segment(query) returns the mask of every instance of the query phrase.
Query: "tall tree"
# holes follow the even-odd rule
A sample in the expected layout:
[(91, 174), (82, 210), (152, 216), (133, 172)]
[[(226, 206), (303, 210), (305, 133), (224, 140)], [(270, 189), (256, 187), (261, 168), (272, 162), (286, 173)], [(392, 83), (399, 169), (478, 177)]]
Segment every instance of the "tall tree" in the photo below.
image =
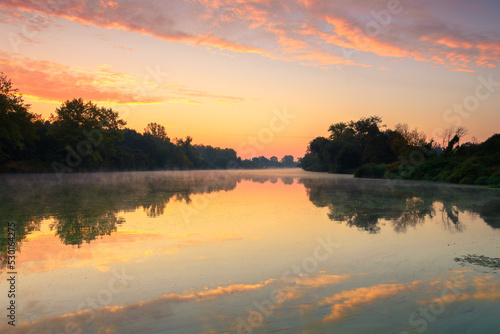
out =
[(343, 122), (333, 124), (330, 126), (328, 131), (331, 133), (329, 138), (332, 140), (336, 140), (347, 139), (351, 138), (354, 136), (355, 132), (351, 125)]
[(165, 126), (161, 125), (157, 123), (153, 122), (154, 123), (149, 123), (145, 129), (144, 130), (144, 134), (154, 136), (152, 137), (158, 138), (164, 140), (170, 141), (170, 140), (167, 135)]
[[(73, 157), (73, 167), (81, 166), (87, 168), (104, 167), (115, 154), (115, 143), (123, 138), (122, 129), (126, 122), (119, 118), (118, 112), (113, 111), (111, 108), (99, 107), (90, 101), (85, 101), (80, 98), (63, 102), (61, 106), (56, 109), (56, 115), (51, 115), (51, 120), (53, 123), (52, 133), (58, 140), (61, 144), (61, 151), (66, 152)], [(70, 159), (66, 155), (66, 163)]]
[(442, 147), (445, 148), (445, 151), (450, 152), (453, 150), (455, 145), (457, 145), (458, 147), (461, 138), (468, 134), (468, 130), (464, 127), (460, 126), (451, 126), (445, 130), (443, 134), (443, 136)]
[(285, 155), (281, 160), (283, 167), (293, 167), (295, 166), (294, 157), (291, 155)]
[(419, 132), (417, 127), (411, 131), (408, 125), (409, 124), (403, 123), (405, 124), (398, 123), (397, 125), (396, 123), (394, 130), (400, 134), (402, 135), (402, 136), (406, 141), (408, 145), (417, 147), (422, 146), (426, 144), (426, 137), (425, 133), (421, 132)]
[(51, 115), (51, 121), (64, 130), (75, 130), (79, 131), (83, 130), (100, 129), (104, 131), (111, 131), (120, 129), (127, 123), (119, 118), (118, 112), (113, 111), (111, 108), (99, 107), (90, 101), (85, 101), (81, 98), (78, 99), (67, 100), (58, 108), (56, 110), (56, 115)]
[(25, 103), (22, 96), (17, 89), (13, 87), (11, 80), (7, 78), (7, 76), (0, 72), (0, 162), (11, 159), (15, 159), (19, 158), (26, 146), (34, 142), (36, 138), (36, 122), (41, 120), (40, 116), (29, 112), (30, 105)]

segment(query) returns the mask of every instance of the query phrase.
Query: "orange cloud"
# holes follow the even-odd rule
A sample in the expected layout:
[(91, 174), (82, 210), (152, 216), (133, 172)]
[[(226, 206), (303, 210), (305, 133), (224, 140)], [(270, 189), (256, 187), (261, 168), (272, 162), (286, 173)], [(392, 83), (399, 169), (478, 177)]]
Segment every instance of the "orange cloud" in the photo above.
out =
[[(318, 274), (318, 275), (303, 277), (297, 277), (292, 279), (294, 282), (295, 286), (286, 285), (279, 290), (280, 292), (278, 299), (280, 304), (273, 306), (276, 308), (280, 307), (284, 303), (295, 299), (302, 298), (307, 292), (307, 290), (312, 289), (335, 285), (340, 283), (351, 278), (353, 275), (348, 274), (342, 275), (334, 275)], [(279, 282), (284, 283), (291, 283), (289, 282), (284, 282), (284, 280), (279, 280)], [(298, 308), (307, 308), (307, 306), (302, 306), (302, 305)]]
[(315, 288), (327, 286), (337, 284), (349, 279), (353, 276), (349, 274), (344, 275), (319, 275), (311, 277), (303, 278), (297, 280), (297, 284), (306, 287), (311, 288)]
[(110, 71), (105, 65), (94, 71), (89, 71), (52, 62), (18, 57), (8, 53), (0, 51), (0, 62), (3, 73), (13, 80), (15, 86), (20, 92), (37, 100), (47, 101), (60, 103), (65, 100), (79, 97), (96, 102), (137, 103), (146, 104), (159, 102), (164, 99), (156, 96), (145, 96), (134, 92), (134, 86), (140, 87), (141, 82), (129, 75)]
[(450, 37), (443, 37), (435, 39), (432, 38), (428, 36), (423, 36), (419, 39), (422, 41), (431, 42), (435, 44), (443, 45), (450, 48), (464, 48), (469, 49), (474, 47), (471, 43)]
[[(206, 35), (199, 35), (191, 36), (179, 39), (173, 39), (177, 41), (184, 41), (192, 43), (196, 45), (205, 45), (218, 48), (222, 50), (229, 50), (234, 52), (247, 53), (256, 53), (266, 55), (267, 53), (264, 49), (260, 48), (246, 46), (231, 42), (219, 37), (205, 34)], [(173, 40), (169, 38), (162, 37), (163, 39), (168, 40)]]
[(348, 49), (352, 49), (364, 52), (370, 52), (382, 57), (411, 57), (411, 52), (400, 47), (379, 41), (374, 37), (370, 37), (363, 32), (359, 27), (355, 26), (344, 19), (331, 15), (327, 15), (325, 18), (326, 22), (334, 26), (333, 34), (330, 34), (318, 32), (323, 40), (324, 40), (328, 43)]
[[(241, 97), (215, 94), (199, 90), (190, 89), (186, 86), (166, 83), (158, 84), (148, 82), (146, 86), (143, 82), (128, 74), (113, 72), (105, 65), (96, 70), (88, 70), (47, 61), (18, 57), (12, 54), (0, 51), (0, 63), (2, 70), (13, 82), (15, 86), (25, 97), (39, 101), (60, 103), (68, 99), (81, 97), (86, 100), (90, 100), (94, 102), (124, 104), (155, 104), (167, 101), (172, 102), (179, 102), (200, 104), (209, 101), (238, 103), (245, 100)], [(146, 88), (148, 84), (152, 87), (159, 86), (149, 92)]]
[(269, 284), (275, 280), (268, 280), (255, 284), (235, 284), (223, 287), (224, 286), (219, 286), (215, 288), (202, 291), (193, 291), (182, 294), (173, 293), (160, 297), (161, 300), (170, 301), (182, 302), (191, 301), (203, 301), (210, 300), (218, 298), (236, 293), (241, 293), (258, 290)]
[(459, 72), (468, 72), (472, 73), (476, 72), (475, 70), (463, 68), (458, 68), (456, 69), (452, 69), (452, 71)]
[(350, 315), (358, 310), (363, 306), (373, 303), (380, 299), (391, 297), (396, 295), (403, 291), (416, 289), (421, 285), (422, 281), (416, 281), (407, 285), (405, 284), (383, 284), (370, 287), (365, 287), (344, 291), (336, 294), (330, 297), (325, 298), (319, 305), (331, 305), (331, 313), (324, 317), (323, 321), (328, 322), (340, 320)]
[(479, 42), (474, 44), (462, 38), (451, 36), (438, 37), (422, 36), (419, 41), (428, 43), (428, 51), (430, 55), (430, 60), (436, 63), (452, 68), (452, 71), (471, 72), (476, 72), (469, 67), (483, 66), (493, 68), (497, 66), (493, 63), (500, 61), (500, 43), (496, 42)]
[[(289, 29), (295, 25), (285, 20), (276, 21), (276, 15), (269, 7), (265, 10), (261, 7), (257, 8), (255, 3), (251, 4), (245, 1), (235, 1), (229, 9), (223, 8), (223, 15), (230, 11), (230, 15), (221, 19), (221, 4), (215, 5), (202, 1), (205, 5), (209, 13), (204, 14), (204, 18), (208, 20), (215, 21), (217, 25), (227, 21), (238, 21), (245, 22), (247, 29), (254, 30), (260, 28), (265, 32), (270, 34), (270, 40), (273, 40), (276, 44), (273, 51), (263, 52), (261, 54), (273, 59), (277, 59), (287, 61), (299, 61), (304, 65), (322, 66), (329, 65), (362, 65), (331, 52), (326, 51), (319, 47), (314, 39), (310, 40), (304, 39), (304, 30), (294, 33), (295, 29)], [(271, 1), (261, 1), (260, 4), (270, 5)], [(286, 8), (284, 3), (279, 4)]]
[[(470, 70), (474, 67), (479, 66), (494, 68), (496, 62), (500, 61), (500, 43), (492, 41), (489, 33), (480, 34), (473, 36), (461, 32), (457, 30), (450, 30), (440, 22), (435, 22), (434, 35), (429, 35), (429, 29), (420, 28), (419, 21), (430, 19), (422, 14), (404, 12), (404, 14), (409, 22), (415, 21), (410, 26), (400, 25), (399, 20), (392, 20), (387, 27), (387, 33), (383, 31), (375, 36), (368, 36), (363, 29), (369, 19), (357, 17), (354, 10), (347, 15), (346, 10), (334, 2), (319, 0), (304, 0), (299, 2), (314, 14), (315, 20), (306, 21), (299, 33), (311, 37), (320, 37), (321, 41), (343, 48), (348, 58), (357, 51), (371, 53), (384, 57), (407, 58), (422, 62), (438, 63), (451, 69), (464, 68)], [(324, 28), (321, 30), (315, 27), (324, 27), (323, 21), (334, 26), (332, 31), (325, 32)], [(365, 6), (359, 5), (360, 10)]]
[[(435, 286), (434, 292), (435, 294), (440, 293), (446, 289), (452, 287), (461, 293), (458, 294), (449, 291), (449, 293), (428, 299), (427, 298), (416, 302), (421, 305), (437, 304), (443, 302), (447, 304), (463, 302), (471, 299), (493, 301), (500, 300), (500, 281), (496, 280), (493, 275), (488, 274), (484, 276), (473, 276), (468, 279), (463, 275), (457, 276), (453, 282), (448, 281), (445, 285), (442, 280), (441, 284)], [(463, 271), (463, 273), (470, 273), (470, 271)]]
[(480, 300), (490, 300), (488, 301), (500, 300), (500, 281), (492, 279), (495, 278), (491, 275), (487, 275), (481, 279), (475, 281), (476, 292), (472, 294), (472, 298)]

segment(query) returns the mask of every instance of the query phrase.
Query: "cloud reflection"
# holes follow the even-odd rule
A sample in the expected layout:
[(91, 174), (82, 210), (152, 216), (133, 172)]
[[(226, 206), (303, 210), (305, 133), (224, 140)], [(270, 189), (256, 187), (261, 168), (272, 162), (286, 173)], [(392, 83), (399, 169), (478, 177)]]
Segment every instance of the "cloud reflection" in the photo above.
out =
[(422, 283), (422, 281), (416, 281), (409, 284), (383, 284), (370, 287), (365, 287), (344, 291), (326, 298), (317, 305), (319, 306), (330, 305), (331, 313), (323, 318), (324, 322), (338, 321), (357, 312), (360, 308), (384, 298), (394, 297), (403, 291), (418, 289)]
[[(235, 322), (235, 318), (239, 313), (240, 306), (232, 310), (230, 305), (251, 305), (253, 300), (258, 300), (259, 296), (283, 287), (283, 280), (274, 278), (251, 284), (232, 284), (199, 290), (191, 290), (180, 293), (170, 293), (151, 300), (122, 305), (108, 306), (95, 309), (87, 309), (25, 323), (9, 332), (16, 333), (38, 333), (48, 330), (63, 332), (68, 324), (83, 329), (87, 332), (102, 332), (106, 330), (111, 332), (128, 333), (140, 328), (147, 328), (147, 324), (154, 322), (156, 327), (167, 331), (179, 325), (183, 318), (178, 318), (185, 308), (181, 305), (188, 303), (203, 303), (207, 312), (214, 312), (218, 315), (211, 318), (194, 311), (190, 325), (201, 324), (206, 328), (219, 328), (224, 325), (226, 330)], [(338, 291), (327, 297), (323, 297), (324, 291), (335, 291), (343, 286), (338, 284), (353, 279), (353, 275), (338, 275), (318, 274), (299, 280), (294, 291), (284, 289), (285, 293), (280, 305), (281, 311), (276, 313), (277, 317), (283, 318), (295, 317), (295, 310), (308, 310), (308, 316), (313, 312), (322, 311), (326, 305), (331, 311), (322, 318), (322, 325), (311, 323), (310, 328), (324, 327), (331, 323), (340, 322), (360, 312), (370, 305), (383, 302), (388, 304), (403, 293), (428, 295), (430, 298), (418, 300), (420, 306), (444, 301), (448, 304), (464, 302), (468, 300), (484, 300), (493, 301), (500, 300), (500, 282), (491, 274), (476, 276), (467, 271), (462, 273), (451, 273), (451, 282), (449, 273), (435, 279), (415, 281), (407, 283), (387, 284), (378, 284), (371, 286), (360, 286)], [(464, 291), (458, 297), (441, 293), (446, 288)], [(6, 330), (5, 324), (1, 324), (0, 330)], [(313, 302), (303, 303), (313, 298)], [(195, 327), (186, 327), (187, 331)], [(356, 281), (349, 281), (351, 286)], [(188, 306), (192, 310), (198, 309)]]

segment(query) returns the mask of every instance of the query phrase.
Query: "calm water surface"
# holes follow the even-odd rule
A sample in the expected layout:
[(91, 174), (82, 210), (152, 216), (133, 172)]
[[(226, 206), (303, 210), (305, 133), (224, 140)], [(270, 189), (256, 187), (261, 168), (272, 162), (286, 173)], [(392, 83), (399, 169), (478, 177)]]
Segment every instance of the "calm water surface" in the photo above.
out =
[[(307, 173), (299, 170), (120, 173), (70, 175), (59, 181), (53, 174), (0, 177), (1, 270), (0, 302), (3, 312), (0, 333), (425, 333), (499, 333), (500, 281), (497, 269), (455, 262), (456, 257), (471, 254), (500, 257), (500, 191), (476, 187), (378, 180), (361, 180), (346, 176)], [(16, 327), (7, 324), (8, 290), (7, 239), (8, 225), (15, 222), (16, 238)]]

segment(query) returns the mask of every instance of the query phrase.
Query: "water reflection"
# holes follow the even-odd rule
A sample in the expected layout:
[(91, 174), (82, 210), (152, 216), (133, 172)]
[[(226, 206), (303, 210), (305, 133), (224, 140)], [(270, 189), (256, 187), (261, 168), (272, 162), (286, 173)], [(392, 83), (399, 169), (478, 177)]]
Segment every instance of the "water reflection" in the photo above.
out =
[[(40, 176), (19, 176), (0, 179), (1, 232), (7, 234), (7, 221), (15, 221), (18, 232), (19, 262), (22, 266), (24, 295), (20, 295), (22, 326), (14, 329), (13, 333), (65, 332), (68, 325), (86, 332), (146, 333), (161, 332), (175, 333), (270, 332), (339, 332), (343, 333), (419, 331), (423, 328), (408, 322), (408, 318), (422, 307), (446, 303), (446, 317), (429, 325), (429, 333), (445, 333), (469, 315), (477, 316), (468, 310), (474, 307), (491, 326), (497, 315), (484, 315), (484, 310), (498, 310), (500, 283), (493, 275), (463, 270), (453, 259), (462, 254), (474, 253), (497, 257), (498, 232), (500, 212), (499, 192), (491, 189), (408, 182), (395, 183), (378, 180), (358, 180), (351, 177), (290, 171), (206, 171), (202, 172), (134, 173), (72, 175), (63, 183)], [(462, 286), (460, 300), (442, 294), (451, 277)], [(117, 291), (108, 284), (116, 281), (116, 273), (127, 277), (127, 284)], [(183, 221), (182, 209), (196, 210), (189, 224)], [(2, 245), (2, 261), (5, 257), (6, 245)], [(252, 318), (258, 311), (262, 320)], [(8, 327), (0, 323), (0, 333)], [(317, 254), (319, 245), (326, 248)], [(87, 303), (90, 297), (98, 304)]]
[(500, 228), (500, 197), (496, 190), (473, 187), (461, 187), (423, 183), (395, 182), (380, 180), (360, 180), (347, 177), (328, 177), (305, 173), (280, 176), (276, 173), (225, 171), (202, 171), (196, 172), (86, 174), (72, 175), (61, 183), (52, 175), (26, 175), (0, 178), (0, 189), (0, 241), (0, 254), (1, 268), (5, 267), (7, 246), (7, 226), (10, 221), (16, 222), (16, 236), (18, 249), (27, 235), (39, 229), (41, 220), (52, 219), (51, 228), (64, 244), (79, 246), (115, 232), (124, 221), (120, 213), (143, 209), (149, 217), (158, 217), (163, 215), (169, 202), (174, 201), (190, 204), (192, 195), (234, 190), (239, 182), (248, 181), (262, 184), (266, 183), (292, 185), (296, 182), (304, 186), (310, 201), (317, 207), (328, 207), (328, 218), (373, 234), (380, 233), (382, 221), (388, 221), (396, 232), (403, 233), (424, 223), (427, 218), (440, 217), (444, 227), (452, 231), (463, 231), (465, 227), (460, 214), (469, 213), (477, 215), (493, 228)]
[(80, 245), (84, 242), (91, 243), (89, 242), (101, 236), (110, 235), (117, 230), (117, 225), (118, 225), (124, 222), (123, 218), (119, 218), (114, 214), (110, 212), (101, 215), (95, 216), (91, 214), (89, 215), (70, 213), (66, 215), (59, 213), (53, 217), (54, 219), (50, 227), (54, 230), (64, 244), (71, 245)]
[[(461, 213), (476, 214), (493, 228), (500, 228), (500, 199), (496, 190), (473, 187), (459, 187), (451, 185), (442, 185), (426, 183), (396, 182), (381, 180), (363, 180), (340, 178), (327, 183), (323, 180), (307, 179), (303, 178), (299, 181), (305, 186), (310, 201), (318, 207), (325, 207), (329, 209), (328, 217), (333, 221), (344, 222), (349, 226), (375, 234), (380, 232), (380, 225), (382, 220), (388, 220), (396, 232), (404, 233), (409, 229), (424, 223), (426, 219), (439, 215), (445, 228), (451, 231), (463, 231), (465, 226), (461, 219)], [(440, 203), (440, 208), (436, 211), (436, 203)]]
[[(454, 324), (466, 321), (469, 327), (479, 327), (474, 310), (487, 312), (489, 306), (485, 303), (500, 301), (500, 281), (490, 274), (473, 275), (469, 272), (452, 272), (425, 280), (421, 280), (404, 283), (387, 283), (364, 286), (365, 276), (317, 274), (285, 284), (279, 279), (271, 279), (251, 284), (239, 284), (223, 285), (199, 291), (193, 290), (177, 293), (164, 294), (154, 299), (112, 307), (98, 307), (46, 318), (28, 323), (21, 328), (10, 329), (12, 333), (36, 333), (49, 332), (64, 333), (69, 327), (76, 332), (112, 333), (162, 332), (167, 333), (210, 333), (295, 332), (292, 323), (299, 320), (305, 332), (350, 332), (354, 333), (369, 332), (422, 332), (433, 325), (431, 333), (442, 333), (445, 328), (453, 328)], [(245, 304), (232, 304), (231, 309), (226, 309), (221, 313), (221, 306), (229, 304), (228, 298), (239, 298), (246, 300), (255, 300), (264, 305), (259, 309), (269, 317), (273, 317), (273, 321), (252, 320), (252, 313), (243, 317), (237, 315), (249, 313)], [(378, 317), (367, 317), (363, 312), (370, 308)], [(443, 311), (447, 315), (434, 322)], [(7, 324), (0, 324), (0, 329), (6, 329)], [(489, 327), (494, 328), (496, 324), (490, 321)], [(475, 331), (470, 332), (490, 333), (492, 331)], [(183, 314), (190, 309), (188, 318)]]
[(22, 241), (31, 233), (39, 229), (41, 220), (52, 219), (51, 228), (64, 244), (79, 246), (85, 242), (89, 243), (96, 238), (112, 234), (123, 221), (118, 212), (128, 212), (142, 208), (150, 218), (163, 215), (170, 200), (191, 203), (190, 195), (220, 191), (229, 191), (236, 187), (237, 179), (228, 177), (223, 174), (216, 178), (207, 173), (114, 173), (112, 174), (89, 174), (73, 175), (62, 183), (50, 175), (23, 175), (7, 177), (3, 176), (0, 180), (0, 255), (1, 269), (6, 265), (8, 222), (15, 222), (16, 244), (18, 251)]

